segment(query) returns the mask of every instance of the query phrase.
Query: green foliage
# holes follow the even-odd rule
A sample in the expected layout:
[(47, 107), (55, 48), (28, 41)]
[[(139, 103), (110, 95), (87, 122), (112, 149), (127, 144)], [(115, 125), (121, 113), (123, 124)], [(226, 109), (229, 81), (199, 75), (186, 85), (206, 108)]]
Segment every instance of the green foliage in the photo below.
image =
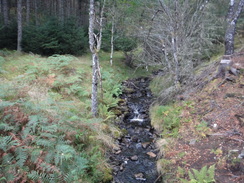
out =
[(116, 39), (114, 45), (115, 43), (115, 50), (120, 51), (127, 52), (132, 51), (135, 47), (136, 49), (137, 44), (135, 38), (130, 37), (123, 35), (117, 38), (119, 39)]
[(86, 50), (88, 46), (88, 39), (85, 30), (82, 28), (77, 26), (74, 19), (68, 19), (64, 24), (60, 24), (58, 20), (54, 18), (51, 18), (44, 23), (39, 26), (31, 25), (24, 28), (23, 33), (23, 50), (27, 52), (31, 52), (40, 54), (44, 55), (61, 54), (70, 54), (79, 55), (83, 54)]
[[(66, 125), (65, 121), (57, 118), (52, 122), (39, 110), (38, 114), (29, 115), (27, 124), (21, 124), (22, 128), (18, 128), (18, 124), (11, 122), (17, 120), (16, 117), (4, 119), (5, 115), (1, 115), (2, 122), (0, 126), (1, 135), (0, 142), (0, 150), (5, 152), (1, 160), (1, 166), (0, 175), (4, 175), (7, 181), (15, 181), (19, 180), (21, 175), (21, 181), (28, 180), (47, 182), (62, 182), (66, 180), (65, 182), (71, 182), (79, 180), (83, 176), (88, 162), (86, 158), (84, 158), (84, 153), (78, 152), (71, 142), (65, 138), (66, 131), (73, 131), (77, 130)], [(9, 108), (17, 106), (10, 103), (2, 102), (0, 105), (0, 112), (8, 106)], [(18, 106), (27, 105), (19, 102)], [(14, 115), (11, 112), (10, 115)], [(6, 134), (12, 134), (10, 135), (4, 135)], [(15, 135), (17, 132), (18, 136)]]
[(172, 86), (174, 83), (174, 81), (172, 75), (168, 74), (167, 75), (159, 76), (155, 76), (157, 77), (153, 78), (152, 82), (150, 84), (150, 88), (152, 91), (155, 97), (156, 96), (160, 96), (160, 92), (161, 94), (163, 90), (164, 91), (168, 88)]
[[(131, 51), (136, 48), (137, 44), (137, 42), (135, 38), (127, 36), (123, 33), (116, 31), (115, 30), (114, 37), (114, 50), (116, 51), (120, 51), (127, 52)], [(104, 31), (103, 32), (102, 49), (103, 50), (108, 52), (109, 50), (110, 52), (111, 44), (111, 26), (110, 24), (106, 26)]]
[(150, 113), (152, 124), (157, 130), (162, 131), (162, 134), (165, 136), (177, 137), (179, 128), (180, 126), (180, 119), (179, 117), (181, 110), (179, 107), (173, 106), (163, 106), (155, 105), (150, 109)]
[[(45, 58), (34, 55), (25, 54), (21, 55), (10, 54), (10, 56), (4, 55), (3, 68), (9, 72), (1, 74), (0, 93), (0, 139), (1, 152), (6, 152), (4, 157), (0, 156), (0, 176), (8, 182), (12, 180), (16, 182), (26, 181), (41, 182), (105, 182), (111, 180), (111, 169), (106, 164), (104, 153), (105, 146), (101, 146), (101, 144), (112, 145), (113, 141), (104, 131), (112, 134), (119, 133), (118, 130), (113, 130), (111, 126), (103, 123), (102, 122), (115, 116), (111, 108), (117, 105), (118, 99), (117, 98), (121, 93), (121, 82), (128, 74), (124, 67), (114, 68), (108, 66), (106, 54), (101, 60), (103, 84), (103, 100), (101, 99), (99, 108), (100, 112), (100, 118), (96, 119), (91, 118), (90, 113), (89, 82), (90, 71), (86, 68), (90, 68), (87, 58), (78, 58), (68, 55), (55, 55)], [(16, 72), (13, 76), (9, 77), (10, 72), (14, 65), (21, 65), (21, 67), (16, 67)], [(119, 56), (115, 54), (115, 64), (119, 63), (121, 67), (121, 52)]]
[(1, 55), (0, 57), (0, 74), (5, 72), (7, 72), (3, 70), (2, 67), (2, 66), (5, 61), (5, 60)]
[(184, 183), (211, 183), (215, 182), (214, 176), (215, 172), (215, 165), (213, 165), (208, 168), (207, 167), (207, 166), (202, 167), (202, 169), (198, 171), (199, 170), (194, 169), (190, 169), (192, 170), (188, 172), (190, 180), (190, 181), (183, 179), (180, 180)]
[(104, 118), (108, 118), (106, 119), (116, 116), (112, 113), (114, 112), (109, 111), (109, 109), (116, 106), (119, 100), (118, 96), (122, 93), (121, 84), (116, 81), (116, 78), (114, 73), (112, 72), (114, 71), (102, 71), (103, 85), (103, 97), (102, 102), (99, 106), (99, 115)]
[(4, 25), (0, 24), (0, 49), (6, 48), (11, 49), (13, 50), (17, 48), (17, 22), (13, 21), (7, 26), (2, 26)]
[[(56, 103), (48, 97), (37, 102), (24, 99), (18, 100), (16, 97), (12, 99), (12, 102), (8, 101), (8, 92), (11, 86), (9, 86), (0, 91), (0, 98), (4, 100), (0, 102), (0, 151), (4, 152), (0, 160), (1, 167), (0, 170), (0, 176), (4, 176), (7, 182), (12, 181), (37, 181), (49, 183), (50, 182), (83, 182), (82, 179), (91, 179), (95, 182), (103, 177), (102, 169), (98, 169), (92, 164), (100, 162), (95, 158), (102, 158), (101, 153), (97, 150), (86, 155), (85, 147), (88, 142), (88, 135), (84, 128), (80, 128), (81, 123), (87, 126), (100, 122), (100, 119), (92, 120), (84, 119), (70, 110), (75, 107), (70, 104), (62, 102)], [(17, 116), (21, 116), (22, 112), (27, 112), (28, 117), (27, 122)], [(74, 134), (73, 139), (67, 136), (68, 132)], [(19, 88), (13, 89), (13, 91), (18, 93)], [(89, 159), (89, 155), (94, 156), (92, 160)], [(95, 170), (90, 172), (91, 166)]]

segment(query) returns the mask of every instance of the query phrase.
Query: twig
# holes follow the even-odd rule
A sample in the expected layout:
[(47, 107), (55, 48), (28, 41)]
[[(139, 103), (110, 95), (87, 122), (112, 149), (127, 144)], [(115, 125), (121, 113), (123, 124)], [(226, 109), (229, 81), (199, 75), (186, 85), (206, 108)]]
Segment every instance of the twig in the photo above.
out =
[(240, 142), (244, 142), (244, 140), (233, 138), (229, 137), (228, 139), (234, 140)]
[(158, 178), (161, 178), (163, 174), (161, 174), (161, 176), (160, 174), (154, 182), (155, 183), (160, 179)]

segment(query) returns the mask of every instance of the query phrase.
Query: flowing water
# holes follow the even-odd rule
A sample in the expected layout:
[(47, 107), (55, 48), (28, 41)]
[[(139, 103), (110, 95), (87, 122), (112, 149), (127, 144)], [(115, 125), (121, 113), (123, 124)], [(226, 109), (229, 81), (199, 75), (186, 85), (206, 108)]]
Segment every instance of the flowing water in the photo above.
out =
[(110, 158), (111, 163), (114, 167), (113, 173), (114, 177), (113, 183), (156, 183), (158, 176), (156, 169), (156, 165), (157, 151), (154, 142), (156, 136), (153, 128), (151, 127), (149, 115), (149, 107), (152, 101), (152, 96), (149, 86), (150, 78), (137, 78), (139, 79), (128, 80), (123, 83), (124, 88), (125, 88), (121, 96), (121, 97), (126, 102), (122, 105), (127, 108), (127, 112), (125, 112), (121, 117), (122, 119), (118, 123), (118, 125), (126, 134), (117, 140), (120, 148), (117, 149)]

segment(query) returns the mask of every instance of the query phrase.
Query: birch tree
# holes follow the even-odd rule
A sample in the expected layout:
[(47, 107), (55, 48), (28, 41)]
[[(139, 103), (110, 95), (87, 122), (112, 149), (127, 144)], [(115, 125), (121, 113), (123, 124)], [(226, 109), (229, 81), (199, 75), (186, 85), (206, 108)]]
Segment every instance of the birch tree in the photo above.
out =
[(227, 20), (226, 18), (227, 23), (227, 26), (225, 36), (225, 55), (232, 55), (234, 52), (234, 38), (236, 26), (237, 21), (242, 11), (244, 4), (244, 0), (240, 0), (239, 3), (235, 0), (230, 0), (229, 9), (227, 15)]
[(144, 62), (141, 64), (148, 65), (159, 65), (169, 69), (167, 70), (173, 74), (175, 86), (183, 79), (189, 78), (192, 76), (194, 60), (199, 58), (204, 52), (208, 51), (213, 41), (214, 27), (210, 22), (210, 18), (206, 10), (209, 1), (198, 0), (196, 1), (180, 1), (176, 0), (168, 1), (159, 0), (157, 4), (151, 5), (147, 8), (148, 17), (151, 17), (145, 25), (138, 28), (138, 32), (142, 41), (142, 48), (143, 50), (140, 57)]
[[(99, 62), (99, 52), (101, 48), (102, 40), (103, 20), (104, 9), (106, 1), (107, 0), (103, 0), (103, 4), (101, 5), (102, 7), (100, 12), (100, 16), (97, 21), (96, 19), (95, 4), (94, 0), (90, 0), (89, 17), (89, 47), (92, 54), (92, 93), (91, 100), (92, 102), (91, 107), (91, 111), (93, 116), (96, 117), (98, 113), (98, 92), (99, 76), (101, 81), (101, 76)], [(96, 25), (96, 21), (98, 24), (98, 32), (96, 35), (94, 30)]]

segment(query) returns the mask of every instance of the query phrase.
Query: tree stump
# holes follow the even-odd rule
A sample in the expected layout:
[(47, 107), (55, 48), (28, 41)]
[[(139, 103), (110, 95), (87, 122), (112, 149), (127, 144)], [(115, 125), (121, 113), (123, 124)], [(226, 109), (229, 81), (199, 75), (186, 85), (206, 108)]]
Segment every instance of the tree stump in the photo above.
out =
[(220, 62), (220, 66), (219, 64), (218, 71), (216, 76), (217, 78), (219, 77), (226, 78), (226, 77), (228, 73), (229, 71), (229, 73), (234, 75), (238, 75), (237, 70), (236, 68), (232, 67), (233, 65), (233, 61), (232, 63), (231, 56), (229, 55), (224, 55), (221, 61)]

